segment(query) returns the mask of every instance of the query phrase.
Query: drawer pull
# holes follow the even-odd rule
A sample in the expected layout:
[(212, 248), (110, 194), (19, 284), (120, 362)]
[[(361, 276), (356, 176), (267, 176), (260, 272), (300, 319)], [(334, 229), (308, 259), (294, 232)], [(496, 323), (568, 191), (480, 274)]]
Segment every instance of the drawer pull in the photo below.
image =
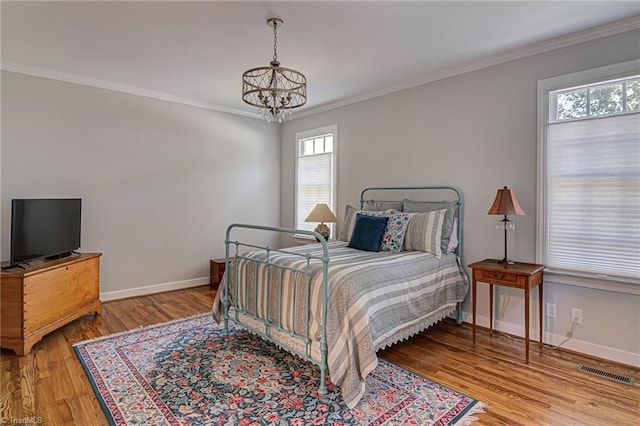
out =
[(478, 273), (480, 277), (486, 279), (493, 280), (501, 282), (505, 282), (514, 283), (518, 281), (517, 275), (508, 272), (494, 271), (482, 271)]

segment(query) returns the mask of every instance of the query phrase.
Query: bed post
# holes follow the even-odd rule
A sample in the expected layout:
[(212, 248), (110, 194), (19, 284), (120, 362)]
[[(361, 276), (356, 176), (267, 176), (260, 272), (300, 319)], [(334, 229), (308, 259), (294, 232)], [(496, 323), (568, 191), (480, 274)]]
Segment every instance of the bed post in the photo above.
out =
[(229, 239), (231, 230), (234, 225), (232, 225), (227, 228), (225, 242), (225, 272), (223, 278), (223, 290), (224, 294), (223, 299), (224, 325), (224, 331), (225, 335), (228, 335), (229, 331), (228, 325), (229, 321), (229, 315), (228, 313), (230, 305), (229, 286), (229, 276), (230, 272), (229, 265), (229, 247), (230, 241)]
[[(463, 207), (464, 201), (463, 196), (460, 190), (454, 187), (454, 191), (456, 192), (458, 199), (457, 231), (458, 241), (457, 253), (461, 268), (464, 272), (464, 264), (462, 260), (463, 242), (462, 237), (463, 219)], [(457, 302), (457, 311), (456, 324), (463, 324), (462, 302)]]
[(328, 264), (329, 260), (328, 249), (326, 241), (322, 238), (321, 242), (323, 247), (322, 265), (323, 271), (323, 278), (322, 282), (323, 290), (322, 317), (322, 323), (320, 345), (321, 358), (320, 369), (320, 383), (318, 391), (320, 395), (327, 395), (326, 379), (328, 366), (327, 357), (328, 349), (326, 333), (326, 322), (328, 298)]
[(457, 305), (457, 312), (456, 323), (458, 324), (462, 324), (463, 320), (462, 311), (462, 302), (458, 302)]

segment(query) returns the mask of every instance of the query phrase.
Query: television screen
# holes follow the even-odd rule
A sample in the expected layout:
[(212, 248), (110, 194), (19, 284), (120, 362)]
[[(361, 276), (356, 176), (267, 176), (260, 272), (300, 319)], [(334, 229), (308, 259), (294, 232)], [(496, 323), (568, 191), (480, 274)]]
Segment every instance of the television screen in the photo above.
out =
[(11, 265), (30, 259), (40, 257), (50, 257), (66, 255), (80, 247), (81, 213), (81, 199), (12, 199), (11, 245)]

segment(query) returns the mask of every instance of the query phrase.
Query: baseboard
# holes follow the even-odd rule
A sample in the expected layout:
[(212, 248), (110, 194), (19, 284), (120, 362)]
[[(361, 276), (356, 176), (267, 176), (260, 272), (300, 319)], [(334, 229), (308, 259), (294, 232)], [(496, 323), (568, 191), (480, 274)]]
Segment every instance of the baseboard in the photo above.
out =
[(100, 298), (102, 302), (110, 301), (127, 298), (147, 295), (152, 294), (200, 286), (209, 284), (211, 278), (207, 277), (193, 279), (152, 285), (110, 292), (101, 293)]
[[(561, 346), (562, 348), (592, 356), (616, 362), (635, 367), (640, 369), (640, 353), (634, 353), (581, 340), (575, 338), (571, 338)], [(494, 320), (494, 329), (516, 336), (524, 337), (524, 332), (522, 324), (516, 324), (502, 321)], [(543, 334), (544, 343), (553, 346), (557, 345), (564, 341), (567, 337), (544, 331)], [(489, 317), (477, 316), (477, 325), (488, 328), (489, 326)], [(539, 333), (538, 328), (530, 328), (530, 339), (537, 341)], [(468, 323), (472, 323), (472, 314), (463, 312), (463, 320)]]

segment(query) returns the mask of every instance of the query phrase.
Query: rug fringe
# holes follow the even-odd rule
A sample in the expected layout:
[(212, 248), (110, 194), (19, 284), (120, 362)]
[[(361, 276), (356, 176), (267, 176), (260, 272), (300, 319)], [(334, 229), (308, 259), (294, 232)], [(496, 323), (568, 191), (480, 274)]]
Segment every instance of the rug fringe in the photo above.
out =
[(488, 406), (488, 404), (477, 401), (475, 405), (466, 412), (464, 416), (459, 419), (452, 425), (459, 426), (470, 426), (473, 422), (480, 420), (473, 415), (478, 414), (484, 413)]

